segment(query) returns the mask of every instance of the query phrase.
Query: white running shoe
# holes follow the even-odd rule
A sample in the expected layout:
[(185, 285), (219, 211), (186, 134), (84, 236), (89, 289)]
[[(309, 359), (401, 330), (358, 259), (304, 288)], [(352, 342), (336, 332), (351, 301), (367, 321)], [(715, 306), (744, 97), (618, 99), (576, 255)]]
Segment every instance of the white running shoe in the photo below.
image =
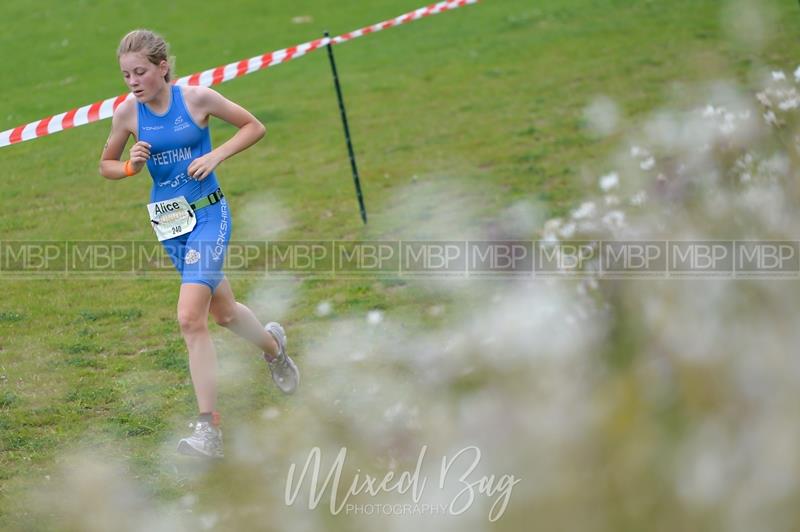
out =
[(275, 339), (279, 347), (279, 355), (271, 361), (265, 352), (264, 357), (270, 370), (273, 380), (282, 392), (288, 394), (292, 394), (298, 387), (300, 380), (299, 370), (294, 362), (286, 353), (287, 339), (283, 327), (276, 322), (270, 322), (265, 326), (265, 330), (271, 334)]
[(177, 451), (182, 454), (191, 456), (211, 458), (223, 458), (223, 442), (221, 430), (208, 422), (202, 421), (196, 421), (194, 424), (194, 431), (192, 435), (179, 441)]

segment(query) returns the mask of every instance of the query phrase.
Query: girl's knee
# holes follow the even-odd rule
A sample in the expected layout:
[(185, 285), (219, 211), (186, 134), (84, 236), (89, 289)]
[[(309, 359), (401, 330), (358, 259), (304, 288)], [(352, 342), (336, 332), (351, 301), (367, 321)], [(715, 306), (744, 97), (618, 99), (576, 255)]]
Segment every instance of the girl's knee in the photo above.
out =
[(229, 327), (231, 323), (235, 320), (236, 315), (235, 311), (235, 307), (232, 307), (221, 310), (218, 310), (212, 313), (214, 319), (216, 324), (223, 327)]
[(184, 310), (179, 308), (178, 311), (177, 317), (181, 332), (185, 335), (200, 332), (207, 328), (207, 317), (198, 312), (193, 309), (188, 309)]

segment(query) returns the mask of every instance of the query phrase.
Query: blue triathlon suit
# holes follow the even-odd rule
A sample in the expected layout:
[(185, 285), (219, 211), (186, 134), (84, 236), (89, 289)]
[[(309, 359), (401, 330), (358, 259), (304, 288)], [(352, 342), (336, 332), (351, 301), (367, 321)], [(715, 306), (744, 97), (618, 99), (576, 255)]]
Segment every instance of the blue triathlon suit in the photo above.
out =
[[(172, 84), (170, 107), (164, 115), (156, 114), (141, 102), (137, 102), (138, 116), (138, 139), (151, 144), (150, 155), (147, 166), (153, 180), (151, 203), (182, 196), (191, 204), (212, 194), (219, 188), (214, 171), (204, 179), (199, 181), (188, 176), (188, 165), (195, 159), (210, 152), (212, 148), (208, 127), (202, 128), (197, 125), (186, 108), (180, 87)], [(208, 286), (213, 292), (224, 277), (222, 268), (232, 228), (231, 215), (225, 198), (216, 203), (196, 210), (196, 225), (192, 232), (162, 241), (164, 248), (181, 276), (182, 283), (202, 284)]]

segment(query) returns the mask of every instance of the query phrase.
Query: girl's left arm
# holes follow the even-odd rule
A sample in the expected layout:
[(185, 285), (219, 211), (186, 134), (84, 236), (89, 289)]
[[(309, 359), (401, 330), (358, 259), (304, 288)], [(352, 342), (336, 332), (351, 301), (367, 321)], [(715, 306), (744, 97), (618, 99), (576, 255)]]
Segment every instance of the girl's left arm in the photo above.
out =
[(237, 127), (238, 131), (227, 141), (207, 154), (192, 161), (188, 168), (188, 173), (190, 177), (201, 180), (208, 176), (221, 162), (251, 146), (263, 137), (266, 131), (265, 126), (248, 111), (210, 88), (197, 87), (197, 107), (210, 116), (215, 116)]

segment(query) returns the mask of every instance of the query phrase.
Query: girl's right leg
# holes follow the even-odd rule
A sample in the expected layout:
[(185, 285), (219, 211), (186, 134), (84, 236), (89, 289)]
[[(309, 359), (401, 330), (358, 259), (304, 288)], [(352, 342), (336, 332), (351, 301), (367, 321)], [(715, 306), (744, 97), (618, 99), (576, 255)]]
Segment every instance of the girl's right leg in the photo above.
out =
[(211, 293), (209, 286), (201, 284), (185, 283), (181, 285), (177, 312), (180, 329), (188, 350), (190, 371), (198, 407), (199, 413), (212, 413), (215, 409), (217, 396), (216, 383), (216, 353), (207, 325)]
[(219, 458), (223, 456), (222, 436), (218, 426), (218, 416), (215, 412), (217, 392), (216, 352), (208, 330), (208, 317), (211, 295), (211, 289), (204, 284), (182, 283), (178, 305), (178, 322), (188, 349), (190, 372), (200, 414), (194, 426), (194, 432), (191, 436), (181, 439), (178, 444), (178, 452), (185, 454)]

